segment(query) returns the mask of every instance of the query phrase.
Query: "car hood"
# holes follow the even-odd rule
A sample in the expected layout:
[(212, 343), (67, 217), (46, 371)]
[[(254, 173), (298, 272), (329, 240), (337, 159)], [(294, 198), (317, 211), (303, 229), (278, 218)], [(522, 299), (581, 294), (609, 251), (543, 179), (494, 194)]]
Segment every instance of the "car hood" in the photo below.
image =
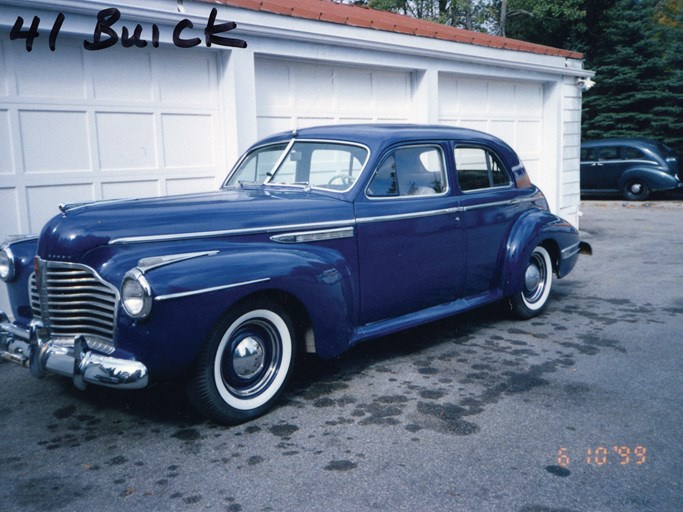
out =
[(304, 226), (320, 223), (343, 223), (353, 218), (352, 205), (346, 201), (313, 191), (297, 190), (261, 186), (256, 188), (222, 190), (218, 192), (144, 199), (108, 201), (62, 207), (62, 213), (49, 221), (42, 230), (37, 253), (43, 258), (77, 262), (89, 250), (115, 242), (119, 243), (161, 240), (172, 238), (197, 238), (236, 234), (245, 230), (277, 231), (279, 227)]

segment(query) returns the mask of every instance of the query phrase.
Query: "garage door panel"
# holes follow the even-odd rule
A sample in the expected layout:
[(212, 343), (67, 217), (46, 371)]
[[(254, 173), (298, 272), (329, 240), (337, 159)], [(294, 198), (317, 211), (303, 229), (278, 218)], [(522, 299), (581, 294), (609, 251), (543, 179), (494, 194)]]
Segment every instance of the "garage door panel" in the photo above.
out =
[(332, 124), (358, 122), (409, 122), (412, 117), (413, 95), (411, 73), (386, 69), (325, 64), (257, 57), (255, 65), (256, 73), (257, 121), (258, 136), (262, 137), (275, 132), (319, 124)]
[(513, 120), (490, 120), (486, 130), (493, 135), (505, 140), (509, 143), (515, 141), (517, 137), (517, 122)]
[[(175, 195), (191, 193), (198, 193), (215, 188), (215, 179), (211, 177), (205, 178), (179, 179), (167, 179), (166, 186), (166, 194), (171, 195)], [(217, 179), (221, 183), (225, 176), (218, 176)], [(227, 168), (225, 174), (227, 177)]]
[(0, 156), (0, 174), (10, 174), (15, 172), (15, 167), (10, 126), (10, 118), (8, 110), (0, 110)]
[(267, 136), (271, 134), (289, 130), (292, 130), (294, 122), (292, 118), (288, 116), (282, 116), (278, 117), (274, 116), (259, 116), (257, 122), (257, 136), (259, 139)]
[(151, 101), (153, 97), (153, 86), (150, 55), (137, 53), (131, 55), (130, 49), (115, 47), (109, 49), (105, 52), (98, 52), (89, 56), (89, 65), (92, 70), (92, 80), (95, 99), (105, 101), (122, 101), (128, 103), (138, 103)]
[(158, 165), (155, 136), (155, 123), (153, 114), (115, 113), (101, 113), (96, 113), (96, 121), (100, 166), (101, 170), (155, 169)]
[(169, 168), (194, 168), (209, 167), (214, 165), (217, 152), (213, 135), (214, 131), (214, 117), (209, 115), (164, 114), (161, 119), (164, 157), (164, 167)]
[(515, 85), (508, 82), (500, 82), (494, 81), (487, 83), (488, 93), (489, 112), (496, 115), (507, 116), (515, 115), (516, 103)]
[(519, 114), (526, 117), (542, 117), (543, 113), (543, 105), (544, 101), (543, 84), (531, 84), (519, 83), (515, 85), (516, 92), (515, 97), (516, 112)]
[(25, 169), (25, 173), (41, 172), (86, 171), (92, 169), (92, 162), (90, 156), (90, 139), (87, 112), (50, 111), (46, 110), (19, 111), (20, 131)]
[(268, 60), (256, 62), (256, 76), (265, 78), (256, 80), (255, 92), (255, 96), (257, 100), (257, 116), (266, 116), (274, 109), (282, 108), (287, 109), (291, 108), (290, 81), (289, 66), (282, 62), (268, 59)]
[(0, 204), (2, 207), (2, 221), (0, 224), (0, 240), (4, 239), (8, 235), (19, 233), (21, 230), (19, 219), (19, 203), (17, 195), (17, 190), (13, 188), (4, 188), (0, 190)]
[(488, 83), (476, 80), (462, 79), (458, 81), (456, 89), (456, 97), (453, 106), (460, 115), (480, 115), (489, 111), (488, 103), (481, 100), (488, 97)]
[(335, 83), (335, 87), (338, 100), (338, 111), (342, 114), (357, 111), (356, 105), (359, 98), (371, 98), (373, 93), (373, 77), (372, 72), (353, 69), (342, 69), (336, 70)]
[(334, 70), (326, 66), (304, 65), (299, 65), (293, 69), (292, 77), (295, 84), (295, 89), (290, 91), (294, 99), (294, 106), (299, 112), (303, 113), (331, 108), (334, 109), (336, 106), (334, 99), (333, 88), (335, 77)]
[[(9, 77), (9, 73), (0, 73), (0, 97), (4, 96), (8, 96), (9, 92), (9, 86), (8, 81)], [(5, 70), (9, 68), (9, 65), (7, 60), (5, 43), (0, 39), (0, 69)], [(0, 35), (4, 35), (4, 32), (0, 31)]]
[[(399, 106), (406, 106), (411, 104), (412, 91), (411, 86), (410, 74), (406, 73), (392, 72), (373, 72), (373, 88), (374, 110), (385, 115), (389, 112), (395, 112), (403, 110)], [(404, 110), (399, 117), (406, 118), (406, 113)]]
[(74, 203), (91, 201), (95, 200), (94, 186), (90, 183), (86, 184), (76, 184), (27, 187), (26, 193), (29, 216), (29, 230), (33, 233), (39, 233), (45, 223), (51, 218), (58, 213), (58, 205), (64, 203)]
[(80, 49), (72, 44), (60, 46), (58, 60), (45, 44), (35, 44), (29, 58), (25, 58), (26, 51), (24, 45), (16, 44), (12, 48), (18, 95), (25, 98), (46, 97), (62, 99), (85, 99), (86, 91), (82, 53)]
[(514, 142), (515, 141), (516, 150), (521, 154), (526, 155), (533, 155), (537, 158), (540, 158), (542, 138), (542, 123), (539, 121), (518, 121), (516, 131)]
[(167, 50), (161, 52), (159, 56), (155, 58), (154, 62), (160, 94), (161, 103), (175, 103), (194, 106), (203, 105), (209, 105), (217, 101), (216, 78), (216, 54), (212, 52), (200, 53), (191, 52), (191, 55), (179, 55), (177, 51), (171, 52)]
[(159, 196), (161, 192), (160, 185), (158, 180), (149, 180), (145, 181), (110, 182), (102, 183), (102, 199), (120, 199), (127, 198), (150, 197)]

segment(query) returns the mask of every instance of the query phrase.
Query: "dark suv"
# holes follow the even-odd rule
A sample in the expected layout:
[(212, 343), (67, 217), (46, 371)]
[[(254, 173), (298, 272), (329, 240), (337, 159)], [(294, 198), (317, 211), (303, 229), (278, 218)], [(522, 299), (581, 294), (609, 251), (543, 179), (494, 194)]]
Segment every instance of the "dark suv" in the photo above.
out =
[(626, 200), (645, 200), (652, 191), (677, 189), (683, 187), (683, 170), (679, 170), (677, 157), (673, 150), (662, 143), (643, 139), (602, 139), (604, 140), (584, 142), (581, 147), (581, 190), (582, 194), (620, 192)]

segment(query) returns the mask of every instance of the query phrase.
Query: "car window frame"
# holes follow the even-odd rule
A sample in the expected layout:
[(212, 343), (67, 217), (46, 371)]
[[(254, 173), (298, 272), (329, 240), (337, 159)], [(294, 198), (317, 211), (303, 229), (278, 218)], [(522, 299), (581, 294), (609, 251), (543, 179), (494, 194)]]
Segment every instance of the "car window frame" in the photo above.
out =
[[(380, 161), (376, 165), (370, 176), (367, 180), (364, 190), (365, 199), (372, 201), (403, 200), (409, 200), (435, 198), (441, 198), (451, 194), (451, 187), (447, 160), (444, 148), (441, 142), (427, 142), (413, 142), (397, 145), (387, 149)], [(438, 149), (440, 157), (442, 172), (446, 185), (441, 193), (428, 194), (400, 195), (384, 196), (377, 196), (369, 195), (368, 191), (376, 174), (389, 157), (392, 157), (397, 150), (413, 148), (416, 147), (429, 147)]]
[[(488, 191), (510, 189), (516, 188), (516, 182), (514, 176), (514, 174), (497, 151), (488, 145), (477, 143), (468, 143), (470, 142), (460, 143), (455, 142), (451, 151), (454, 165), (454, 171), (455, 179), (457, 183), (458, 189), (463, 195), (469, 195), (475, 193), (482, 193)], [(505, 172), (509, 180), (507, 185), (499, 185), (467, 190), (464, 190), (461, 185), (458, 172), (458, 166), (455, 151), (459, 148), (481, 149), (490, 152), (496, 160), (498, 164)]]

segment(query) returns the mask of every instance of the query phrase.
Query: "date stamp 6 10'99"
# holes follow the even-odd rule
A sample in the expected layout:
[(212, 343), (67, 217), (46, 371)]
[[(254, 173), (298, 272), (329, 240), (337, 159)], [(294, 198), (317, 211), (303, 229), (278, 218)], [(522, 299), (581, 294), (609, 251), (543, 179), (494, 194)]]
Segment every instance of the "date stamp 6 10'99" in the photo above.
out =
[(603, 466), (609, 464), (617, 464), (621, 466), (642, 466), (647, 463), (649, 455), (645, 446), (639, 445), (632, 447), (624, 445), (615, 445), (611, 447), (601, 446), (587, 448), (579, 455), (573, 455), (568, 448), (562, 447), (557, 451), (557, 464), (564, 468), (575, 462), (582, 463), (593, 466)]

